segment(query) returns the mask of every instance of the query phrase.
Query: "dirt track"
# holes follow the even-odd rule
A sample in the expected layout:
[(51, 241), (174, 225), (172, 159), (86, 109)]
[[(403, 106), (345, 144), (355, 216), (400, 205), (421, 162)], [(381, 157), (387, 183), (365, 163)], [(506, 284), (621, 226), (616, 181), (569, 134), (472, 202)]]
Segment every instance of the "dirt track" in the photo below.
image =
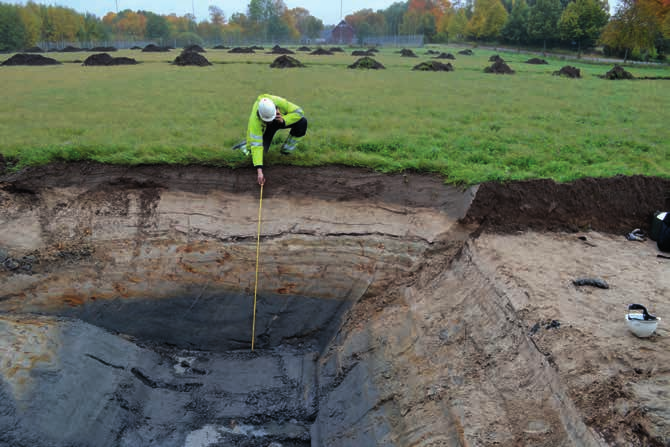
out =
[[(439, 177), (411, 174), (387, 176), (364, 170), (336, 167), (312, 169), (270, 167), (265, 191), (259, 316), (259, 356), (248, 356), (249, 293), (253, 286), (258, 185), (248, 170), (158, 166), (122, 167), (84, 163), (42, 167), (0, 177), (0, 254), (12, 261), (0, 270), (1, 347), (4, 353), (0, 440), (14, 444), (93, 445), (140, 442), (144, 445), (181, 445), (317, 446), (384, 445), (665, 446), (670, 442), (670, 414), (667, 403), (670, 346), (666, 321), (670, 314), (670, 260), (659, 258), (654, 242), (630, 242), (622, 236), (634, 228), (648, 229), (651, 212), (670, 207), (670, 181), (643, 177), (583, 180), (561, 185), (548, 181), (488, 184), (466, 190), (445, 186)], [(663, 319), (652, 338), (638, 339), (627, 330), (622, 316), (631, 302), (640, 302)], [(610, 283), (609, 290), (574, 286), (576, 277), (598, 277)], [(48, 410), (55, 405), (78, 420), (68, 432), (56, 429), (67, 422)], [(230, 368), (249, 371), (246, 375), (226, 374)], [(105, 421), (105, 431), (95, 429), (98, 420)]]

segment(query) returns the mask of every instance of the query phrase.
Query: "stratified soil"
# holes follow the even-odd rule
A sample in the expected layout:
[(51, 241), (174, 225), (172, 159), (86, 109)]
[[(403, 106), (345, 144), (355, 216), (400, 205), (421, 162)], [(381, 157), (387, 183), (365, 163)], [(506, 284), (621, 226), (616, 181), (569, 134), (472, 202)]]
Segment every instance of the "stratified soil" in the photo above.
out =
[(453, 71), (454, 69), (451, 63), (444, 64), (436, 61), (426, 61), (428, 62), (423, 62), (415, 66), (414, 66), (412, 70), (419, 71)]
[(203, 67), (212, 65), (207, 59), (206, 57), (196, 52), (188, 51), (184, 50), (174, 61), (173, 64), (180, 66), (198, 66)]
[(611, 178), (586, 178), (567, 183), (557, 183), (551, 180), (538, 180), (502, 183), (485, 183), (480, 186), (475, 199), (463, 221), (482, 224), (488, 228), (508, 232), (532, 228), (539, 231), (577, 231), (594, 230), (620, 234), (625, 234), (638, 227), (648, 232), (653, 212), (657, 210), (670, 210), (670, 180), (643, 176), (618, 176)]
[(564, 66), (559, 70), (554, 72), (553, 75), (560, 76), (565, 76), (571, 78), (581, 78), (581, 74), (580, 69), (572, 66)]
[(385, 66), (373, 58), (367, 56), (357, 60), (353, 64), (348, 66), (348, 68), (353, 69), (385, 69)]
[(43, 56), (39, 54), (31, 54), (19, 53), (2, 62), (1, 66), (17, 66), (22, 65), (33, 66), (58, 65), (62, 63), (54, 59)]
[(516, 72), (510, 68), (502, 59), (498, 59), (490, 67), (486, 67), (484, 70), (485, 73), (504, 74), (513, 74)]
[(279, 69), (288, 68), (301, 68), (306, 66), (300, 62), (300, 61), (294, 58), (287, 55), (282, 55), (274, 60), (270, 67), (273, 68), (281, 68)]

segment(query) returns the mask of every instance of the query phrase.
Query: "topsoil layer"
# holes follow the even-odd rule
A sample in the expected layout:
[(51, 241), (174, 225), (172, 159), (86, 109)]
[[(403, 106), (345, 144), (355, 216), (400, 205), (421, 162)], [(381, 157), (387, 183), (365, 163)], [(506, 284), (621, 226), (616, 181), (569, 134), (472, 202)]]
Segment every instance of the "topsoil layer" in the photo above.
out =
[(525, 229), (560, 231), (582, 231), (592, 229), (598, 231), (625, 234), (638, 227), (648, 232), (653, 213), (657, 210), (670, 210), (670, 179), (640, 176), (618, 176), (611, 178), (586, 178), (567, 183), (557, 183), (551, 180), (541, 180), (501, 183), (488, 182), (481, 185), (464, 221), (481, 223), (496, 230), (509, 232)]
[(56, 65), (60, 64), (62, 63), (54, 59), (43, 56), (39, 54), (32, 54), (18, 53), (5, 61), (0, 65), (7, 66), (15, 66), (24, 65), (33, 66)]
[[(504, 183), (488, 182), (479, 185), (474, 199), (462, 218), (463, 223), (478, 223), (489, 229), (504, 232), (512, 232), (525, 229), (541, 231), (582, 231), (586, 229), (618, 234), (626, 234), (636, 227), (648, 231), (652, 214), (657, 210), (670, 210), (670, 179), (642, 176), (618, 176), (610, 178), (586, 178), (567, 183), (559, 183), (548, 179), (508, 182)], [(357, 185), (358, 175), (369, 170), (335, 166), (320, 168), (307, 168), (274, 166), (269, 168), (273, 179), (273, 187), (268, 195), (303, 192), (314, 197), (333, 199), (331, 185), (322, 182), (322, 176), (341, 178), (338, 188), (363, 199), (371, 197), (386, 182), (396, 181), (397, 175), (379, 176), (380, 183)], [(90, 162), (74, 163), (56, 163), (44, 166), (28, 168), (17, 173), (4, 174), (0, 168), (0, 184), (11, 182), (14, 188), (28, 193), (38, 187), (65, 186), (82, 181), (86, 173), (102, 165)], [(125, 171), (141, 172), (146, 179), (163, 179), (166, 172), (186, 168), (161, 165), (148, 165), (140, 167), (124, 167)], [(236, 177), (240, 172), (221, 168), (222, 175)], [(383, 198), (393, 203), (396, 191)], [(420, 178), (438, 178), (430, 174), (409, 180), (416, 182)], [(217, 169), (191, 166), (192, 171)], [(119, 171), (117, 166), (105, 166), (111, 172)], [(193, 189), (203, 187), (193, 184)], [(425, 198), (415, 197), (417, 201)]]

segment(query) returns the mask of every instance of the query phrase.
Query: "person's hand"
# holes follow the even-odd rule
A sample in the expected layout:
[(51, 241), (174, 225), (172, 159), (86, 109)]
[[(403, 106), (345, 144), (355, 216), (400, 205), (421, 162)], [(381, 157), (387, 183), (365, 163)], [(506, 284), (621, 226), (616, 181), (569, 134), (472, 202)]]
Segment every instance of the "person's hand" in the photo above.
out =
[(276, 121), (280, 122), (278, 123), (284, 124), (285, 122), (283, 117), (279, 109), (277, 107), (276, 112), (275, 122)]
[(258, 168), (257, 171), (257, 180), (259, 185), (264, 185), (265, 181), (264, 173), (263, 172), (262, 168)]

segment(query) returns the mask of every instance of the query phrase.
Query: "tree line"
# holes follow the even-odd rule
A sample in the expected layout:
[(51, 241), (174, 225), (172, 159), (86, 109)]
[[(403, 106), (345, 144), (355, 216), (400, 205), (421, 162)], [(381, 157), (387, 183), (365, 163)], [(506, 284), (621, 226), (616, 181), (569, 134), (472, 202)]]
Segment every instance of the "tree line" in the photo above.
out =
[[(601, 44), (607, 54), (640, 59), (663, 58), (670, 49), (670, 0), (621, 0), (614, 15), (610, 16), (607, 0), (454, 0), (408, 0), (394, 3), (383, 10), (362, 9), (346, 16), (345, 20), (356, 32), (357, 43), (362, 44), (376, 36), (423, 35), (427, 42), (452, 42), (457, 41), (496, 42), (521, 46), (564, 47), (582, 51)], [(227, 17), (218, 6), (208, 6), (209, 18), (198, 22), (193, 15), (160, 15), (145, 10), (110, 12), (101, 18), (88, 13), (82, 14), (70, 8), (38, 4), (29, 1), (24, 5), (0, 3), (0, 51), (16, 51), (33, 46), (40, 42), (101, 42), (118, 40), (143, 41), (147, 40), (180, 45), (209, 42), (261, 42), (314, 41), (322, 36), (325, 26), (304, 7), (288, 8), (283, 0), (250, 0), (245, 13), (237, 12)]]

